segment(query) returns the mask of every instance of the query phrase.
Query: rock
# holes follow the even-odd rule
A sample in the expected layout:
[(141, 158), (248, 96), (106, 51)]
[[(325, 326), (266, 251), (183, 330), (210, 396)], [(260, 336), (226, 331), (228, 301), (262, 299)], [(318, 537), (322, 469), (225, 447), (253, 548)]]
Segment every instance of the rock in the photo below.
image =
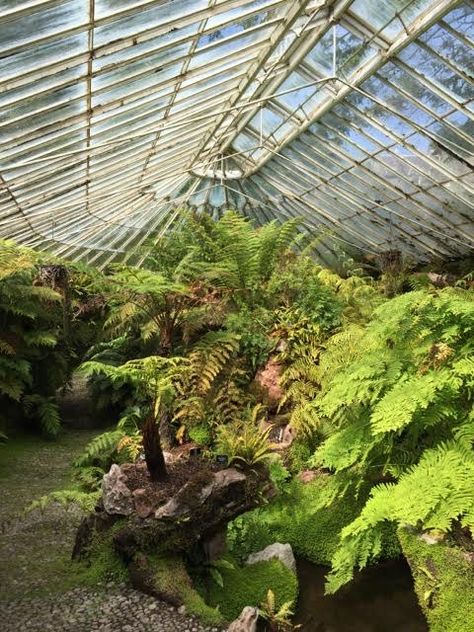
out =
[(110, 514), (127, 515), (132, 514), (134, 507), (132, 494), (126, 484), (127, 477), (117, 464), (113, 464), (110, 469), (109, 473), (104, 475), (102, 483), (102, 500), (105, 511)]
[(282, 371), (282, 367), (274, 358), (270, 358), (264, 368), (259, 370), (256, 375), (255, 380), (256, 384), (262, 389), (266, 396), (267, 402), (269, 408), (276, 408), (283, 396), (283, 392), (280, 383), (280, 379)]
[(234, 621), (230, 625), (227, 632), (257, 632), (257, 623), (259, 614), (258, 609), (254, 607), (246, 606), (242, 611), (239, 617)]
[(153, 513), (153, 506), (145, 489), (137, 489), (133, 491), (133, 498), (135, 510), (137, 514), (140, 518), (145, 518), (149, 516)]
[(229, 488), (235, 485), (239, 485), (246, 481), (246, 475), (234, 468), (226, 468), (228, 469), (221, 470), (215, 473), (212, 481), (201, 490), (200, 499), (203, 503), (212, 494), (219, 494), (224, 493)]
[(202, 505), (212, 496), (220, 497), (225, 496), (246, 482), (246, 475), (233, 468), (228, 468), (219, 471), (212, 475), (211, 480), (199, 488), (196, 484), (196, 481), (190, 481), (171, 499), (164, 505), (156, 510), (155, 514), (155, 518), (160, 519), (174, 519), (188, 514), (194, 507)]
[(306, 484), (312, 482), (316, 477), (316, 472), (312, 470), (302, 470), (298, 475), (299, 480), (303, 483)]
[(182, 615), (185, 615), (186, 613), (186, 609), (185, 605), (180, 605), (182, 606), (178, 607), (177, 612)]
[[(112, 539), (114, 548), (128, 565), (138, 551), (155, 550), (159, 546), (160, 552), (181, 553), (188, 553), (196, 546), (202, 547), (203, 542), (225, 528), (227, 524), (241, 514), (256, 507), (274, 490), (266, 475), (253, 470), (245, 473), (234, 468), (228, 468), (217, 472), (207, 470), (198, 473), (187, 483), (167, 502), (147, 518), (139, 519), (135, 513), (114, 532)], [(96, 510), (100, 515), (101, 510), (99, 506)]]
[(419, 535), (419, 539), (425, 542), (426, 544), (431, 545), (437, 544), (443, 542), (447, 536), (444, 532), (436, 530), (431, 530), (423, 533)]
[(258, 552), (251, 554), (247, 559), (246, 564), (250, 565), (258, 562), (271, 560), (272, 559), (278, 559), (293, 572), (296, 573), (296, 564), (291, 545), (287, 544), (275, 543), (268, 546), (264, 549)]
[(206, 560), (209, 562), (219, 559), (224, 555), (227, 549), (226, 536), (226, 529), (223, 529), (213, 534), (209, 537), (202, 540), (202, 546), (205, 556)]
[(174, 462), (176, 460), (174, 456), (171, 452), (167, 451), (163, 451), (163, 456), (166, 464), (170, 464)]

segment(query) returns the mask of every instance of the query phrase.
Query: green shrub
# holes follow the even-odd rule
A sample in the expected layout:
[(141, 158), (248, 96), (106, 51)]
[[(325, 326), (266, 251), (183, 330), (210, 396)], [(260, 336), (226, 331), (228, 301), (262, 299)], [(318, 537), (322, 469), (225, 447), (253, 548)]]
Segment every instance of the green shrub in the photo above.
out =
[(270, 588), (275, 595), (277, 608), (289, 601), (295, 601), (298, 590), (296, 575), (277, 559), (240, 567), (233, 563), (233, 568), (224, 568), (220, 570), (223, 581), (222, 587), (213, 581), (210, 591), (209, 603), (214, 606), (218, 606), (225, 619), (230, 621), (238, 617), (245, 606), (259, 606), (265, 599)]
[(190, 427), (188, 431), (189, 437), (190, 439), (199, 445), (205, 446), (210, 444), (212, 440), (210, 429), (204, 424), (200, 424), (195, 426)]
[(415, 589), (421, 606), (429, 624), (430, 632), (472, 632), (474, 628), (474, 567), (464, 556), (463, 551), (457, 547), (452, 547), (442, 543), (430, 545), (420, 540), (415, 533), (411, 533), (405, 529), (400, 529), (399, 536), (403, 551), (410, 565), (415, 582)]

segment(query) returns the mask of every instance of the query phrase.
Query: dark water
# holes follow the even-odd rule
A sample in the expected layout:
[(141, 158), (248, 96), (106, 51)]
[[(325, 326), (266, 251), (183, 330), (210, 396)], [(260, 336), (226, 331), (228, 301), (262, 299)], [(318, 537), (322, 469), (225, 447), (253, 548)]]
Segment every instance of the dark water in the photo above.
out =
[(392, 560), (364, 570), (347, 586), (341, 589), (336, 595), (324, 596), (324, 577), (328, 569), (299, 559), (298, 564), (298, 572), (300, 587), (300, 595), (296, 612), (296, 623), (303, 624), (300, 632), (427, 632), (428, 628), (417, 601), (409, 568), (405, 560)]

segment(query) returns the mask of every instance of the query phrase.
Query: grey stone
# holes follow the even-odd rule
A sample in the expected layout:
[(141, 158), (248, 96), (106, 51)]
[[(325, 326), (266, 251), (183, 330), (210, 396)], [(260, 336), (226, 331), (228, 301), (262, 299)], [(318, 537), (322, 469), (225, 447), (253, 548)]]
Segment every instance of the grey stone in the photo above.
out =
[(126, 485), (126, 477), (117, 464), (113, 464), (108, 473), (104, 475), (102, 483), (102, 499), (105, 511), (110, 514), (129, 515), (133, 512), (133, 499), (132, 494)]
[(272, 559), (278, 559), (293, 572), (296, 573), (296, 564), (291, 545), (287, 544), (275, 543), (268, 546), (264, 549), (258, 552), (249, 555), (246, 564), (250, 565), (258, 562), (271, 560)]
[(137, 489), (133, 491), (133, 498), (136, 514), (141, 518), (145, 518), (149, 516), (153, 513), (153, 506), (148, 494), (145, 489)]
[[(233, 468), (228, 468), (214, 473), (212, 480), (199, 491), (198, 504), (203, 505), (211, 496), (223, 494), (231, 487), (242, 484), (246, 481), (246, 475)], [(155, 518), (160, 519), (166, 519), (177, 518), (190, 512), (187, 502), (182, 502), (182, 497), (187, 498), (188, 488), (194, 484), (190, 481), (172, 498), (155, 512)]]
[(239, 617), (234, 621), (230, 625), (227, 632), (256, 632), (257, 628), (258, 614), (258, 609), (254, 607), (246, 606), (242, 611)]

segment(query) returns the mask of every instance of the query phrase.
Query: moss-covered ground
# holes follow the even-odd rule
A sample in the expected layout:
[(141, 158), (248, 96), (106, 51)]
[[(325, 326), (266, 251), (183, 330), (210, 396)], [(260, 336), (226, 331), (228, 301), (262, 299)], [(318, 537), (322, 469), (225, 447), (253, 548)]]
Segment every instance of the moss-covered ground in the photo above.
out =
[(233, 568), (219, 568), (222, 579), (222, 585), (212, 581), (210, 588), (209, 601), (213, 606), (218, 606), (220, 611), (226, 620), (230, 621), (238, 617), (245, 605), (257, 607), (265, 601), (269, 588), (274, 592), (277, 610), (286, 602), (295, 603), (298, 593), (298, 584), (296, 575), (278, 560), (274, 559), (267, 561), (263, 561), (247, 566), (239, 566), (235, 560), (231, 560)]
[[(349, 496), (334, 502), (330, 508), (319, 507), (320, 496), (327, 482), (327, 477), (320, 477), (307, 484), (294, 480), (286, 490), (284, 494), (268, 504), (236, 519), (230, 526), (229, 537), (233, 554), (243, 561), (251, 553), (262, 549), (274, 542), (290, 543), (296, 555), (316, 564), (330, 565), (332, 557), (338, 544), (340, 531), (358, 515), (367, 497), (362, 492), (357, 499)], [(399, 556), (400, 550), (394, 529), (387, 529), (384, 545), (384, 557), (390, 558)]]
[(472, 632), (474, 628), (474, 568), (472, 564), (466, 557), (466, 553), (456, 546), (450, 546), (444, 543), (428, 544), (423, 541), (415, 534), (402, 529), (399, 534), (404, 554), (409, 562), (415, 583), (415, 588), (419, 602), (429, 623), (430, 632)]
[(36, 595), (67, 589), (77, 583), (77, 577), (71, 571), (70, 557), (76, 529), (83, 512), (75, 505), (66, 508), (57, 504), (50, 505), (43, 511), (37, 510), (24, 514), (25, 510), (31, 502), (48, 493), (72, 485), (72, 463), (96, 431), (86, 430), (65, 431), (56, 441), (48, 441), (35, 436), (26, 436), (12, 439), (0, 447), (0, 486), (1, 490), (0, 517), (0, 582), (2, 599), (12, 598), (20, 594)]

